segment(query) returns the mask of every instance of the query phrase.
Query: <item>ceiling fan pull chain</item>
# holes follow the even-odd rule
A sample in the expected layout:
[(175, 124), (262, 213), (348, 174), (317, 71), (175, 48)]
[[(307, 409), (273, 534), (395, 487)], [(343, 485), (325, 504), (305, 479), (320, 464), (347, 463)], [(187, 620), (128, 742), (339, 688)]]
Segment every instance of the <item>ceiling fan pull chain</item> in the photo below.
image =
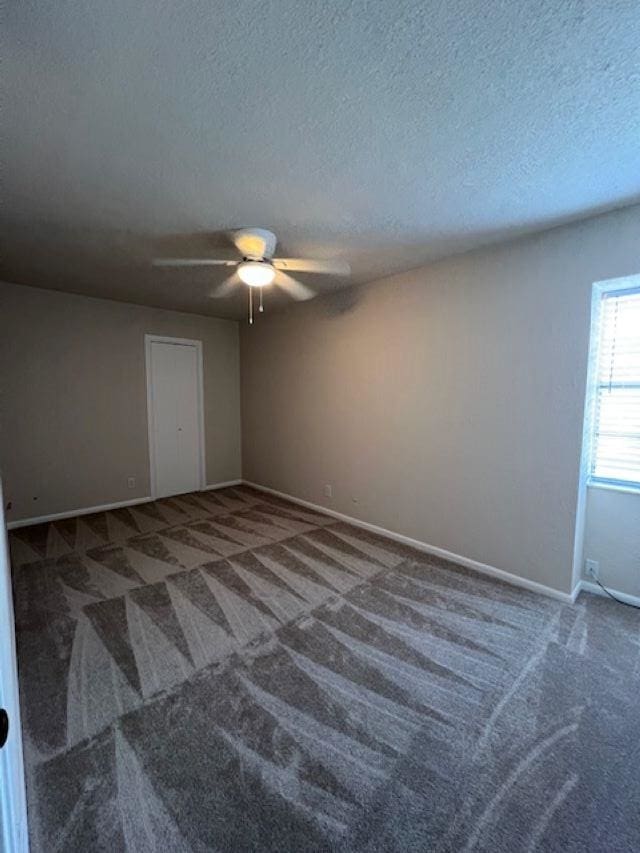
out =
[(249, 316), (248, 321), (250, 325), (253, 324), (253, 289), (249, 286)]
[(259, 289), (260, 293), (259, 306), (259, 312), (263, 312), (264, 311), (263, 302), (263, 289), (261, 286)]

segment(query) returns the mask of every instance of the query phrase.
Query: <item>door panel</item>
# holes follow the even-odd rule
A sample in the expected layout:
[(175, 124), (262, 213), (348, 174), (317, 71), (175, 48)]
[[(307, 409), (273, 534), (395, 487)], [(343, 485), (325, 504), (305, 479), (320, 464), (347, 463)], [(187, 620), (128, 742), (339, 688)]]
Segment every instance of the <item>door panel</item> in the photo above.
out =
[(197, 352), (195, 347), (175, 346), (175, 363), (177, 386), (177, 439), (178, 467), (188, 485), (187, 492), (199, 488), (199, 444)]
[(179, 344), (151, 341), (151, 387), (153, 458), (155, 469), (155, 491), (157, 498), (194, 491), (200, 488), (200, 454), (198, 350), (195, 345)]

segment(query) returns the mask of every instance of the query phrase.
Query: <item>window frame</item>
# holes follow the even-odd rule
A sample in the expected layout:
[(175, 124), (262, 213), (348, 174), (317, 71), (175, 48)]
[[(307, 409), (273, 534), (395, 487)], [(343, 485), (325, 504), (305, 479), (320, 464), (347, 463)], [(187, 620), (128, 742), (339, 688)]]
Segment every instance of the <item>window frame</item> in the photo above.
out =
[[(598, 403), (600, 390), (605, 383), (599, 382), (599, 368), (601, 344), (601, 319), (604, 299), (618, 296), (640, 294), (640, 274), (630, 277), (595, 283), (593, 287), (590, 339), (588, 405), (589, 418), (588, 429), (587, 479), (586, 484), (588, 488), (596, 488), (629, 493), (640, 494), (640, 481), (600, 477), (594, 475), (596, 443), (598, 423)], [(640, 388), (640, 379), (638, 382), (625, 383), (616, 387)]]

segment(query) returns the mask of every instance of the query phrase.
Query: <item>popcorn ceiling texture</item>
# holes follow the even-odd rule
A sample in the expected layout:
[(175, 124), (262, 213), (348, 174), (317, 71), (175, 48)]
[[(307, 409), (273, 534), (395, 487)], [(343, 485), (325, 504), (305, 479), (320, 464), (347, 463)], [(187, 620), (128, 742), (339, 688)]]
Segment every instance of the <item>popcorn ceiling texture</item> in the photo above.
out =
[[(158, 271), (148, 267), (153, 253), (212, 253), (218, 240), (205, 235), (245, 224), (274, 228), (286, 254), (347, 258), (353, 265), (355, 282), (364, 282), (457, 251), (634, 201), (640, 192), (640, 23), (637, 0), (602, 3), (573, 0), (490, 0), (486, 3), (346, 0), (257, 2), (85, 0), (60, 3), (26, 0), (5, 10), (3, 72), (6, 83), (3, 160), (5, 177), (2, 223), (7, 239), (0, 273), (5, 280), (191, 311), (243, 316), (243, 300), (213, 301), (206, 297), (225, 271)], [(345, 283), (315, 278), (313, 283), (328, 289)]]

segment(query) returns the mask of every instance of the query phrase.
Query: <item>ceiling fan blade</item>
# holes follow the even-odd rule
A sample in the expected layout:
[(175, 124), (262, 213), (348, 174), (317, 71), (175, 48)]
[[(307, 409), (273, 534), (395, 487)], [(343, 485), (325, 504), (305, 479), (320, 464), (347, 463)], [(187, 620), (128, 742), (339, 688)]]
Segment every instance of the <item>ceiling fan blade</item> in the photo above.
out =
[(275, 283), (289, 294), (293, 298), (299, 301), (308, 300), (316, 296), (316, 292), (307, 286), (293, 278), (281, 270), (276, 273)]
[(223, 281), (223, 282), (213, 289), (211, 293), (209, 294), (211, 298), (223, 298), (231, 294), (235, 287), (240, 281), (239, 277), (235, 271), (234, 273)]
[(339, 260), (319, 260), (288, 258), (277, 258), (272, 261), (276, 268), (288, 271), (339, 275), (340, 276), (346, 276), (350, 274), (350, 266), (347, 262)]
[(186, 267), (209, 266), (215, 266), (219, 265), (228, 266), (236, 266), (239, 261), (226, 259), (206, 259), (184, 258), (157, 258), (153, 260), (153, 266), (160, 267)]
[(276, 237), (272, 232), (265, 229), (252, 228), (238, 230), (231, 233), (231, 238), (239, 253), (245, 258), (254, 258), (258, 259), (267, 258), (271, 258), (276, 248)]

